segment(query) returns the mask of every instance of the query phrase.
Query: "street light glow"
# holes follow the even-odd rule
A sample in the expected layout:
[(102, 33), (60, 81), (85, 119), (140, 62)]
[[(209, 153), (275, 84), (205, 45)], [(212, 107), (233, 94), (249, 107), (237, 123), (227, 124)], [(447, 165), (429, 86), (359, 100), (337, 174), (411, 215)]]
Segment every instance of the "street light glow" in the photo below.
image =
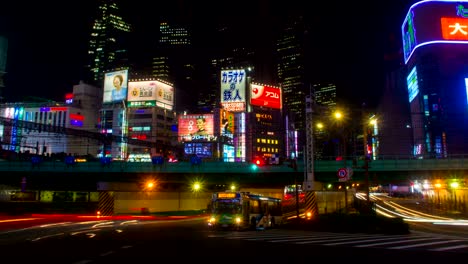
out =
[(341, 119), (342, 117), (342, 113), (338, 111), (334, 113), (335, 118), (337, 119)]

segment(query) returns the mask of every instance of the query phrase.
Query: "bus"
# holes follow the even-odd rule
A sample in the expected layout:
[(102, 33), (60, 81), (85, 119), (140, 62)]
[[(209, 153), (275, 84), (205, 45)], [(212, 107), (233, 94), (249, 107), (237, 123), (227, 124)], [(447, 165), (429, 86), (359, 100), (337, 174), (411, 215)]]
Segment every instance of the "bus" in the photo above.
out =
[(282, 206), (281, 199), (272, 197), (268, 197), (258, 194), (252, 194), (249, 192), (227, 192), (213, 192), (209, 207), (211, 215), (208, 220), (208, 226), (212, 229), (232, 229), (239, 230), (252, 229), (261, 230), (274, 227), (283, 223)]

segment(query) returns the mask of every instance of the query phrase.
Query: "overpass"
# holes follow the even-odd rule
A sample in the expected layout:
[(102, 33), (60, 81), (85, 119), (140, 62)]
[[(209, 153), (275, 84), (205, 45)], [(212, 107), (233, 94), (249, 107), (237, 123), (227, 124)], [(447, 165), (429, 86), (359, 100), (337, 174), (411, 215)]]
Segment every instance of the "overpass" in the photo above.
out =
[[(133, 162), (115, 161), (109, 162), (95, 161), (81, 162), (45, 161), (35, 162), (25, 160), (23, 161), (0, 161), (0, 184), (11, 184), (18, 185), (23, 176), (29, 179), (28, 183), (37, 184), (41, 189), (45, 186), (63, 185), (59, 188), (70, 188), (95, 189), (98, 181), (117, 182), (134, 182), (150, 176), (168, 184), (180, 184), (196, 178), (202, 179), (210, 184), (219, 185), (228, 184), (235, 182), (247, 185), (268, 186), (276, 186), (300, 182), (304, 179), (305, 163), (301, 160), (297, 160), (297, 169), (290, 168), (288, 161), (278, 165), (253, 166), (253, 164), (246, 162), (233, 163), (214, 161), (203, 161), (197, 164), (187, 161), (171, 163), (154, 164), (150, 162)], [(350, 159), (345, 166), (344, 161), (328, 160), (314, 160), (314, 175), (316, 181), (325, 182), (338, 182), (337, 172), (340, 168), (347, 167), (353, 171), (351, 182), (364, 182), (367, 176), (371, 182), (390, 183), (429, 178), (466, 178), (468, 171), (468, 157), (458, 156), (445, 159), (404, 159), (400, 158), (371, 160), (366, 171), (365, 166), (365, 161), (357, 159), (353, 163)]]

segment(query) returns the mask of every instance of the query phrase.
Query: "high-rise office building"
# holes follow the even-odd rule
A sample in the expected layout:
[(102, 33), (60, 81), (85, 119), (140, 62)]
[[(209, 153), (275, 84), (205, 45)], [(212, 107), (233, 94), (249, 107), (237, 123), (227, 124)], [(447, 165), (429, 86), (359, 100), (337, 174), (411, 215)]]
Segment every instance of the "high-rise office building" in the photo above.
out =
[(166, 56), (160, 56), (158, 57), (153, 57), (152, 64), (152, 68), (151, 75), (155, 78), (163, 80), (169, 80), (169, 74), (170, 70), (169, 66), (168, 57)]
[(104, 73), (108, 71), (129, 68), (128, 59), (128, 50), (127, 40), (131, 31), (131, 27), (129, 23), (125, 22), (121, 15), (118, 4), (113, 0), (100, 0), (97, 9), (97, 11), (92, 28), (89, 43), (88, 51), (89, 61), (87, 67), (89, 71), (89, 81), (101, 87), (104, 77)]
[(192, 37), (190, 27), (183, 25), (179, 25), (173, 21), (161, 20), (159, 27), (159, 36), (158, 43), (153, 56), (151, 74), (153, 78), (157, 78), (171, 82), (176, 88), (176, 107), (178, 111), (186, 110), (187, 106), (196, 104), (190, 101), (196, 98), (189, 95), (193, 88), (193, 77), (195, 69), (194, 62), (194, 53), (192, 45)]
[(326, 106), (332, 107), (336, 105), (336, 85), (331, 83), (326, 85), (320, 84), (314, 84), (313, 86), (315, 97), (314, 95), (315, 102), (317, 105)]
[(301, 16), (286, 23), (279, 36), (276, 47), (277, 57), (278, 61), (277, 66), (277, 70), (278, 80), (283, 91), (283, 96), (284, 113), (289, 116), (290, 128), (299, 132), (299, 145), (305, 145), (305, 97), (312, 92), (306, 76), (306, 62), (305, 45), (307, 41), (307, 33), (304, 21)]
[[(334, 111), (336, 104), (336, 85), (332, 83), (328, 83), (324, 84), (313, 84), (314, 102), (314, 115), (322, 117), (327, 116), (331, 116), (332, 111)], [(329, 120), (327, 117), (323, 119), (318, 119), (313, 129), (314, 147), (314, 158), (318, 160), (323, 159), (335, 154), (335, 148), (333, 145), (333, 141), (330, 137), (330, 126), (322, 123)]]

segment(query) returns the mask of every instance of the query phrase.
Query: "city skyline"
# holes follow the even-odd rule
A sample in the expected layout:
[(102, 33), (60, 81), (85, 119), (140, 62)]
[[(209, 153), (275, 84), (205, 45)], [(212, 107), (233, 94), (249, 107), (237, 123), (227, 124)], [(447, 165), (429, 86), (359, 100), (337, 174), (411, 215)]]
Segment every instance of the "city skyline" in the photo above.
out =
[[(59, 101), (63, 100), (64, 95), (83, 79), (86, 52), (93, 18), (92, 4), (87, 1), (74, 3), (61, 12), (55, 13), (52, 3), (33, 4), (34, 8), (23, 10), (16, 4), (9, 4), (5, 10), (12, 12), (0, 13), (2, 20), (7, 22), (0, 32), (8, 38), (9, 43), (5, 81), (6, 87), (3, 95), (8, 102), (21, 100), (24, 95), (36, 96)], [(344, 4), (334, 9), (326, 4), (325, 9), (330, 15), (324, 15), (324, 10), (314, 6), (308, 16), (314, 25), (332, 25), (337, 29), (343, 28), (343, 24), (358, 29), (352, 32), (332, 33), (322, 27), (320, 31), (312, 32), (321, 37), (318, 42), (317, 71), (319, 81), (336, 83), (339, 98), (358, 104), (362, 101), (372, 105), (379, 95), (379, 86), (383, 88), (384, 55), (387, 51), (386, 42), (388, 35), (393, 34), (400, 40), (399, 32), (403, 16), (409, 6), (408, 1), (389, 1), (388, 11), (382, 16), (362, 11), (360, 4)], [(139, 41), (148, 41), (142, 46), (145, 51), (155, 43), (153, 32), (158, 28), (160, 18), (166, 18), (190, 24), (193, 30), (194, 44), (203, 55), (210, 56), (209, 51), (218, 43), (206, 37), (214, 28), (210, 23), (212, 19), (223, 24), (237, 25), (245, 35), (233, 39), (241, 41), (257, 49), (259, 53), (269, 53), (267, 48), (276, 32), (276, 26), (285, 16), (281, 7), (267, 1), (257, 1), (247, 5), (246, 1), (239, 1), (240, 6), (245, 6), (242, 12), (218, 12), (210, 15), (209, 6), (200, 6), (182, 1), (178, 1), (171, 7), (168, 3), (165, 12), (151, 15), (152, 8), (145, 8), (143, 3), (131, 6), (125, 1), (121, 8), (127, 10), (130, 23), (134, 25)], [(289, 9), (293, 13), (302, 8), (300, 4), (293, 1)], [(369, 27), (369, 21), (376, 21), (385, 28), (379, 32), (377, 26)], [(274, 61), (267, 61), (268, 68), (275, 69)], [(219, 10), (229, 10), (228, 7), (219, 6)], [(339, 40), (350, 40), (344, 45)], [(175, 17), (171, 12), (180, 14)], [(16, 16), (20, 11), (23, 16)]]

